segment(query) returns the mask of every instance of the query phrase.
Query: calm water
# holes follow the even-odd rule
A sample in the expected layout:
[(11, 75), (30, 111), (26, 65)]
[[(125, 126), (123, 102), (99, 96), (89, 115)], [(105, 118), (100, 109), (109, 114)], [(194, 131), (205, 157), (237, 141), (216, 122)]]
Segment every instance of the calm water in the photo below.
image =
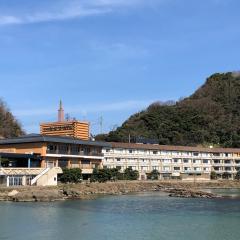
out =
[(189, 199), (169, 198), (165, 194), (157, 193), (146, 193), (135, 195), (105, 197), (90, 201), (72, 201), (49, 203), (8, 203), (4, 202), (0, 203), (0, 240), (43, 240), (71, 240), (75, 239), (88, 240), (121, 240), (136, 239), (153, 240), (158, 239), (165, 240), (186, 240), (190, 239), (199, 240), (205, 240), (209, 239), (214, 240), (234, 240), (239, 239), (240, 233), (240, 199), (217, 199), (213, 200), (199, 199)]

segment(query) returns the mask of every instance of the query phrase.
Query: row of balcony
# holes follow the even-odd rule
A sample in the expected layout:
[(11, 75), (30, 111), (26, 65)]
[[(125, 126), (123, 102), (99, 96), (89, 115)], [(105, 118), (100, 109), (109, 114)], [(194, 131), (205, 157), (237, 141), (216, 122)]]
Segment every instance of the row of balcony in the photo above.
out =
[(68, 150), (69, 151), (59, 150), (47, 150), (46, 153), (49, 154), (55, 154), (70, 155), (85, 156), (99, 156), (103, 157), (103, 153), (95, 152), (90, 152), (78, 151), (80, 152), (76, 151), (72, 151)]

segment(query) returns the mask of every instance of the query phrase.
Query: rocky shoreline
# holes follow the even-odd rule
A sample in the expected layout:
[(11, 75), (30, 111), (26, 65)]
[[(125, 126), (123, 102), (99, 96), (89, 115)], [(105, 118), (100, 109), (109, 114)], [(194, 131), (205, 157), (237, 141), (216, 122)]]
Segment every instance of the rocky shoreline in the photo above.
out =
[(44, 202), (59, 201), (71, 199), (93, 199), (98, 196), (109, 195), (116, 195), (143, 192), (151, 192), (158, 191), (167, 193), (170, 197), (193, 198), (219, 198), (220, 196), (202, 191), (203, 188), (240, 188), (240, 181), (220, 181), (196, 183), (191, 182), (169, 181), (121, 181), (119, 182), (95, 183), (67, 184), (61, 184), (55, 187), (30, 187), (8, 188), (0, 188), (0, 201), (30, 202)]

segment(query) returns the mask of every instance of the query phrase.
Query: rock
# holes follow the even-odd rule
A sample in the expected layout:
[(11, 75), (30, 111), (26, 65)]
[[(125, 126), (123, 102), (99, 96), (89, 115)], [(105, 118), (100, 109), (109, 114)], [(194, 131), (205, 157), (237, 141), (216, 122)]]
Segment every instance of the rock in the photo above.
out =
[(34, 191), (29, 190), (28, 191), (24, 191), (20, 192), (15, 195), (11, 197), (10, 197), (12, 201), (21, 202), (47, 202), (59, 200), (62, 198), (59, 193), (58, 190), (32, 190)]
[(12, 191), (8, 193), (8, 197), (12, 197), (19, 193), (17, 190), (12, 190)]
[(168, 192), (170, 193), (169, 196), (172, 197), (189, 198), (217, 198), (218, 196), (214, 194), (210, 193), (208, 193), (200, 191), (195, 191), (183, 189), (172, 189)]

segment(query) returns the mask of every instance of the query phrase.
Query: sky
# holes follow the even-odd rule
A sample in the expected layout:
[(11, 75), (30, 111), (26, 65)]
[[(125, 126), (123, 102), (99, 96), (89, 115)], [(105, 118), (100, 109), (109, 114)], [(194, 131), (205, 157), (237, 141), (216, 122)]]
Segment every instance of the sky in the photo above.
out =
[(85, 0), (0, 0), (0, 97), (5, 101), (12, 112), (21, 123), (27, 133), (39, 133), (39, 122), (56, 121), (59, 100), (62, 99), (65, 111), (69, 115), (80, 120), (87, 120), (91, 122), (92, 134), (101, 133), (100, 118), (103, 117), (103, 132), (107, 132), (122, 124), (132, 114), (143, 110), (150, 104), (157, 101), (176, 100), (190, 95), (205, 82), (206, 78), (217, 72), (239, 71), (240, 41), (240, 12), (240, 0)]

